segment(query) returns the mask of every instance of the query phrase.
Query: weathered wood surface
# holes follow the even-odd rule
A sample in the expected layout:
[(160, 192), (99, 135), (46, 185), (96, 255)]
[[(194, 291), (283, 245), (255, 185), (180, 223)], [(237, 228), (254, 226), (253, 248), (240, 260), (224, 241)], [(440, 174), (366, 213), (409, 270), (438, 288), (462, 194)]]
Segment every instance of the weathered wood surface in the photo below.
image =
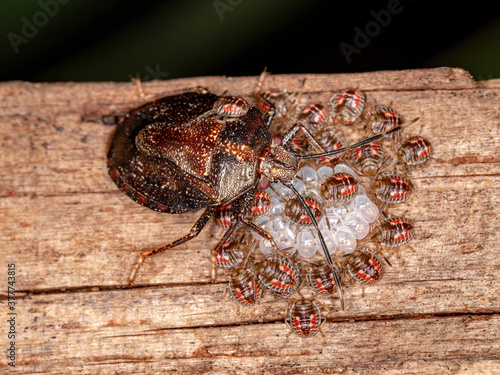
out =
[[(290, 335), (282, 320), (285, 303), (261, 303), (254, 308), (237, 310), (226, 299), (220, 302), (225, 284), (209, 284), (209, 251), (221, 232), (212, 224), (192, 242), (147, 260), (141, 270), (134, 289), (125, 288), (128, 275), (140, 249), (157, 247), (185, 235), (201, 212), (178, 215), (161, 214), (141, 207), (119, 192), (107, 175), (105, 156), (114, 128), (96, 121), (102, 116), (130, 109), (141, 102), (134, 83), (82, 83), (38, 84), (14, 82), (0, 83), (0, 211), (0, 232), (3, 274), (1, 292), (5, 295), (7, 263), (16, 263), (17, 313), (16, 368), (7, 367), (4, 354), (0, 360), (0, 372), (25, 374), (40, 373), (258, 373), (489, 374), (500, 373), (500, 217), (498, 211), (500, 191), (500, 79), (475, 83), (465, 71), (446, 68), (426, 70), (377, 72), (347, 75), (279, 75), (267, 77), (264, 88), (286, 88), (290, 93), (299, 90), (303, 78), (307, 78), (303, 92), (313, 100), (327, 101), (335, 88), (358, 87), (379, 103), (390, 103), (407, 118), (421, 117), (413, 130), (431, 139), (435, 149), (433, 163), (411, 174), (418, 192), (405, 204), (392, 212), (404, 212), (415, 221), (418, 232), (412, 245), (416, 252), (404, 247), (379, 284), (365, 289), (364, 298), (358, 286), (345, 290), (346, 310), (339, 312), (337, 301), (321, 300), (331, 308), (323, 336), (305, 340)], [(227, 92), (250, 96), (259, 77), (205, 77), (144, 83), (146, 96), (201, 85), (217, 93)], [(1, 338), (2, 353), (8, 344), (4, 310)], [(363, 138), (361, 127), (354, 127), (351, 139)]]

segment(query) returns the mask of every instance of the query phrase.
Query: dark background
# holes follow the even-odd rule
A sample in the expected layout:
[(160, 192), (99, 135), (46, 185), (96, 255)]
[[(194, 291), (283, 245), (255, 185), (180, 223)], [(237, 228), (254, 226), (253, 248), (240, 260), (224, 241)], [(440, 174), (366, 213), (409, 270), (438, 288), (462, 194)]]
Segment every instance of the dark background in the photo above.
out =
[[(354, 1), (288, 0), (175, 0), (166, 1), (92, 0), (5, 0), (0, 2), (0, 57), (1, 61), (0, 80), (57, 81), (127, 81), (132, 77), (140, 76), (144, 80), (210, 75), (258, 75), (266, 67), (273, 73), (335, 73), (445, 66), (461, 67), (469, 71), (477, 79), (500, 78), (500, 12), (490, 4), (479, 2), (455, 3), (402, 0), (374, 1), (366, 4)], [(368, 26), (369, 39), (354, 41), (359, 30), (365, 32)], [(341, 50), (340, 44), (358, 49), (347, 57)], [(398, 10), (388, 18), (388, 8)], [(376, 21), (374, 14), (379, 14), (383, 21)]]

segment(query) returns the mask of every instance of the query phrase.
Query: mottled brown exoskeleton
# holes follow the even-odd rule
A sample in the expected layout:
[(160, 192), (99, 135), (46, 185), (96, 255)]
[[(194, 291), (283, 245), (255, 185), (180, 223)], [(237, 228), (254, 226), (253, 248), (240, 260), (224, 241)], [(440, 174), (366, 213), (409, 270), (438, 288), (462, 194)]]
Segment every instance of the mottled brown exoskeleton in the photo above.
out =
[[(233, 233), (238, 224), (242, 223), (269, 241), (278, 252), (278, 247), (269, 233), (246, 219), (244, 214), (251, 205), (261, 177), (266, 177), (271, 183), (280, 182), (291, 189), (305, 206), (303, 199), (291, 183), (298, 171), (300, 159), (314, 158), (342, 153), (358, 145), (322, 154), (298, 156), (286, 151), (282, 146), (273, 146), (269, 125), (274, 113), (263, 116), (257, 107), (244, 105), (245, 99), (238, 97), (218, 96), (200, 88), (192, 91), (165, 97), (146, 104), (131, 111), (118, 126), (108, 154), (109, 175), (118, 187), (133, 200), (153, 210), (169, 213), (181, 213), (204, 208), (203, 213), (188, 234), (164, 246), (155, 249), (142, 251), (129, 277), (129, 284), (133, 285), (137, 272), (146, 258), (187, 242), (198, 235), (219, 206), (232, 203), (231, 224), (211, 253), (216, 255)], [(306, 207), (318, 236), (328, 263), (333, 264), (328, 250), (313, 214)], [(297, 129), (293, 128), (283, 138), (284, 144), (293, 136)], [(361, 142), (362, 144), (379, 139), (380, 135)]]

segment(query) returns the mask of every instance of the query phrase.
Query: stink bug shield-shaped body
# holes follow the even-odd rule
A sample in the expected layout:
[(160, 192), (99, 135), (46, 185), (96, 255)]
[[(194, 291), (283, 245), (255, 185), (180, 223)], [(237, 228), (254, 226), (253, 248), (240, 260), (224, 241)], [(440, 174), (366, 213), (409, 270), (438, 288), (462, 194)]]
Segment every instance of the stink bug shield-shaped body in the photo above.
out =
[[(244, 220), (241, 215), (253, 197), (260, 178), (259, 166), (261, 159), (267, 160), (272, 139), (265, 121), (256, 107), (246, 108), (242, 98), (219, 97), (203, 89), (162, 98), (131, 111), (117, 129), (108, 156), (109, 174), (118, 187), (132, 199), (148, 208), (162, 212), (179, 213), (205, 208), (205, 211), (187, 235), (161, 248), (142, 252), (130, 276), (131, 285), (140, 266), (147, 257), (166, 250), (192, 239), (201, 231), (218, 206), (232, 203), (229, 228), (214, 250), (214, 254), (224, 244), (234, 231), (237, 223)], [(246, 223), (266, 238), (270, 237), (267, 233), (251, 223)]]

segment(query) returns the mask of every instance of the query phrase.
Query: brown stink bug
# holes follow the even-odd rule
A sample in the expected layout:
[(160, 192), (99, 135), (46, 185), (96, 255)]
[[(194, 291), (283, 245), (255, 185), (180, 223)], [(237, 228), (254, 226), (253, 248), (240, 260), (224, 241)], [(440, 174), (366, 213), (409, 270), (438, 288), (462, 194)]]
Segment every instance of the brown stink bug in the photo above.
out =
[(288, 255), (276, 253), (262, 260), (257, 266), (257, 272), (260, 282), (267, 288), (274, 292), (276, 296), (283, 294), (289, 296), (300, 286), (300, 270), (298, 266)]
[(344, 267), (342, 274), (343, 274), (342, 280), (349, 279), (365, 285), (372, 284), (380, 280), (383, 274), (384, 270), (383, 264), (380, 256), (390, 265), (389, 261), (382, 255), (380, 250), (374, 250), (367, 248), (361, 248), (363, 249), (358, 249), (350, 255), (347, 262)]
[(432, 147), (430, 142), (426, 138), (419, 136), (415, 136), (409, 138), (405, 141), (400, 144), (397, 150), (397, 154), (399, 163), (408, 166), (416, 166), (421, 165), (427, 162), (431, 156), (432, 151)]
[(322, 315), (319, 304), (315, 301), (311, 299), (302, 298), (302, 299), (290, 302), (287, 309), (285, 322), (292, 332), (304, 338), (313, 336), (320, 332), (322, 327), (326, 320), (326, 318)]
[(366, 101), (366, 95), (362, 92), (356, 89), (346, 89), (333, 97), (331, 101), (334, 118), (337, 122), (343, 125), (351, 125), (357, 121), (361, 116), (364, 110)]
[[(130, 274), (129, 284), (133, 285), (137, 273), (144, 260), (155, 254), (165, 251), (190, 240), (198, 235), (219, 206), (231, 203), (230, 225), (211, 253), (216, 255), (231, 236), (238, 224), (242, 223), (269, 241), (275, 249), (279, 250), (270, 233), (245, 218), (245, 214), (251, 205), (261, 178), (265, 177), (272, 183), (280, 182), (292, 190), (306, 210), (311, 219), (328, 263), (333, 265), (327, 246), (314, 216), (292, 183), (302, 159), (323, 157), (346, 152), (360, 145), (380, 139), (383, 135), (377, 135), (349, 147), (319, 154), (299, 156), (286, 151), (282, 145), (274, 146), (269, 128), (273, 115), (272, 111), (263, 116), (257, 107), (247, 105), (243, 98), (226, 96), (221, 97), (199, 88), (192, 91), (165, 97), (146, 104), (129, 112), (118, 126), (108, 153), (108, 163), (109, 175), (118, 187), (133, 200), (153, 210), (169, 213), (181, 213), (204, 208), (204, 212), (191, 229), (188, 234), (168, 244), (155, 249), (142, 251)], [(298, 128), (294, 127), (283, 138), (283, 145), (292, 138)], [(337, 289), (342, 302), (341, 288)]]
[(324, 264), (320, 267), (312, 265), (307, 274), (307, 279), (311, 287), (316, 293), (326, 295), (332, 294), (336, 291), (337, 285), (333, 275), (334, 269), (339, 279), (341, 272), (341, 268), (336, 262), (333, 270), (328, 264)]

